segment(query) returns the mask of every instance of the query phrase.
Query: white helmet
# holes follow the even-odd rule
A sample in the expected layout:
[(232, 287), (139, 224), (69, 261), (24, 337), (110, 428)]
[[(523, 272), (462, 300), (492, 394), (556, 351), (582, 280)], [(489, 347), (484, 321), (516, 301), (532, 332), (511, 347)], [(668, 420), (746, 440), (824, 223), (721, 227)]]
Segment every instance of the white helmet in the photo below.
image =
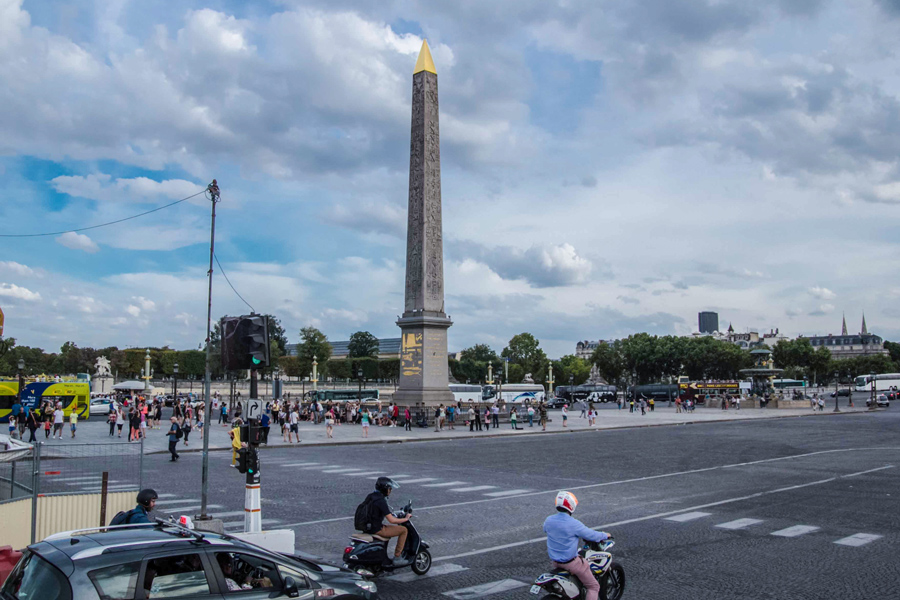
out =
[(563, 510), (567, 512), (571, 515), (577, 507), (578, 501), (573, 493), (566, 491), (559, 491), (556, 497), (555, 505), (558, 510)]

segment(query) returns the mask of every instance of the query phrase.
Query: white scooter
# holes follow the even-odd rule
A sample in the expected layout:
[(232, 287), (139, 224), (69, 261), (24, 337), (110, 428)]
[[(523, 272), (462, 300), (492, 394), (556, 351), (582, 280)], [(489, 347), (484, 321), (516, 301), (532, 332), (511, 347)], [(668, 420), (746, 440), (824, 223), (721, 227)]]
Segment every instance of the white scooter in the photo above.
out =
[[(611, 538), (601, 542), (586, 542), (579, 553), (589, 564), (592, 572), (600, 584), (600, 600), (620, 600), (624, 592), (625, 584), (625, 573), (622, 565), (612, 560), (612, 555), (607, 551), (614, 546), (615, 542)], [(585, 591), (581, 582), (576, 576), (563, 569), (555, 569), (539, 576), (529, 591), (535, 595), (545, 591), (544, 599), (584, 599)]]

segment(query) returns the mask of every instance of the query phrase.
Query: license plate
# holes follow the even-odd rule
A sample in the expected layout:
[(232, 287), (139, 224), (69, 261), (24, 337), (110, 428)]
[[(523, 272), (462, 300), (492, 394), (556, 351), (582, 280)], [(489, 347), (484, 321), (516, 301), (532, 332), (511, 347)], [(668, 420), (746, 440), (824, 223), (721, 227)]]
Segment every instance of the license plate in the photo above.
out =
[(530, 589), (530, 593), (535, 595), (540, 593), (541, 591), (541, 587), (537, 585), (533, 585)]

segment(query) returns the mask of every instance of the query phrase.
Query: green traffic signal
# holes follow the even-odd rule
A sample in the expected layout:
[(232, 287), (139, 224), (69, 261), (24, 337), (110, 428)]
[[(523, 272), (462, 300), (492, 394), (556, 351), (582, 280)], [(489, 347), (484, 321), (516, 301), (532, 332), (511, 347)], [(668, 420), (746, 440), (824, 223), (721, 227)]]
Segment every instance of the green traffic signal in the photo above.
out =
[(261, 362), (258, 358), (254, 357), (252, 357), (252, 362), (256, 365), (262, 364), (261, 363)]

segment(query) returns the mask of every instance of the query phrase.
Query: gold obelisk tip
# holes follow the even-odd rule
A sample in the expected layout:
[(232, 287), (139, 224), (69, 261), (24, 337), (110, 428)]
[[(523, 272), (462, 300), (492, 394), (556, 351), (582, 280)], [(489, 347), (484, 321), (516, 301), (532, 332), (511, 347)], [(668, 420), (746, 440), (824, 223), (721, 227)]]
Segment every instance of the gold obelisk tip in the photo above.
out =
[(430, 51), (427, 40), (423, 40), (423, 42), (415, 67), (413, 75), (422, 71), (427, 71), (436, 74), (436, 70)]

